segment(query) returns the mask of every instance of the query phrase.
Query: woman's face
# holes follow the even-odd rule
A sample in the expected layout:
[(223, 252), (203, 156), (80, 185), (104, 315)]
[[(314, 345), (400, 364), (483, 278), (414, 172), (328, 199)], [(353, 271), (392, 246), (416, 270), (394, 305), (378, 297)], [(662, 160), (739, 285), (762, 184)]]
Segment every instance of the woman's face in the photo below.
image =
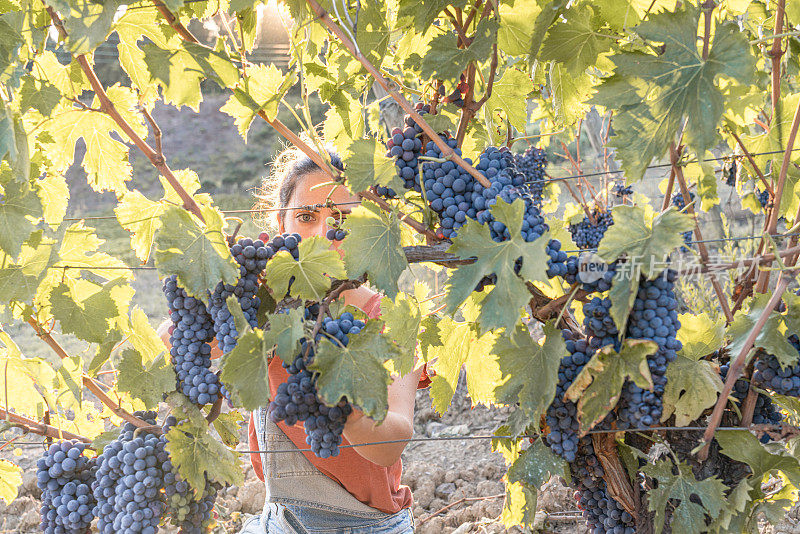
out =
[[(335, 204), (343, 203), (358, 202), (358, 198), (354, 195), (342, 184), (333, 184), (330, 175), (320, 170), (303, 175), (299, 180), (289, 201), (289, 207), (309, 206), (326, 203), (328, 197)], [(283, 215), (278, 217), (278, 225), (282, 233), (299, 233), (303, 239), (316, 235), (324, 236), (330, 227), (326, 221), (329, 216), (341, 222), (356, 204), (347, 204), (330, 207), (287, 210)]]

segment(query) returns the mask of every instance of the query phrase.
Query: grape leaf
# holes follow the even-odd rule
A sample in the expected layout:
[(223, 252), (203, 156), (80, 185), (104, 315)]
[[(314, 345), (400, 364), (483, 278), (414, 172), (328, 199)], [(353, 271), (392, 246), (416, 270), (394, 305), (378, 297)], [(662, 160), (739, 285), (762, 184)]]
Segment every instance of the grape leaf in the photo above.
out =
[(97, 251), (105, 241), (97, 237), (94, 228), (84, 226), (84, 221), (79, 221), (68, 227), (62, 239), (59, 251), (59, 261), (56, 266), (67, 265), (73, 267), (80, 267), (107, 281), (117, 278), (133, 279), (133, 275), (124, 262), (106, 253)]
[(649, 510), (655, 513), (655, 533), (661, 534), (665, 523), (665, 511), (668, 500), (671, 504), (671, 527), (673, 532), (700, 532), (706, 530), (706, 513), (713, 518), (726, 508), (725, 486), (718, 477), (710, 477), (700, 481), (696, 480), (689, 465), (684, 463), (677, 464), (678, 475), (673, 475), (674, 463), (668, 459), (661, 460), (644, 466), (641, 470), (658, 481), (658, 487), (649, 489)]
[(126, 331), (129, 340), (135, 349), (141, 356), (143, 364), (149, 364), (160, 354), (166, 351), (166, 347), (155, 329), (151, 326), (145, 313), (142, 309), (137, 306), (132, 309), (129, 315), (128, 327)]
[(186, 105), (197, 112), (202, 98), (200, 83), (205, 78), (213, 79), (222, 87), (234, 87), (239, 79), (239, 72), (220, 43), (215, 51), (202, 45), (183, 41), (179, 45), (168, 49), (163, 49), (151, 43), (145, 44), (140, 47), (144, 53), (144, 60), (153, 81), (157, 82), (163, 89), (163, 96), (166, 103), (179, 107)]
[(54, 288), (50, 297), (52, 315), (60, 322), (63, 333), (72, 333), (77, 337), (91, 343), (100, 343), (104, 341), (111, 327), (111, 321), (117, 318), (121, 313), (126, 313), (131, 294), (125, 295), (114, 290), (126, 285), (124, 279), (120, 278), (111, 281), (102, 286), (85, 280), (73, 280), (67, 279)]
[(716, 321), (712, 320), (707, 313), (703, 312), (698, 315), (693, 315), (688, 313), (679, 315), (680, 328), (677, 333), (677, 339), (682, 342), (683, 347), (678, 353), (692, 360), (697, 360), (710, 354), (722, 347), (725, 336), (724, 320), (721, 318)]
[(56, 379), (56, 374), (52, 367), (45, 361), (39, 358), (24, 358), (19, 348), (7, 333), (0, 329), (0, 367), (3, 371), (0, 375), (0, 399), (4, 407), (9, 406), (13, 407), (20, 413), (42, 416), (48, 405), (53, 406), (55, 402), (54, 393), (52, 386)]
[(385, 212), (372, 203), (362, 202), (361, 206), (356, 207), (347, 217), (344, 227), (349, 233), (348, 237), (342, 242), (341, 249), (344, 255), (348, 278), (357, 278), (366, 272), (370, 281), (391, 298), (396, 297), (398, 290), (398, 280), (408, 264), (400, 242), (400, 231), (398, 219), (394, 214)]
[(42, 230), (33, 233), (29, 239), (23, 244), (18, 258), (16, 262), (0, 251), (0, 265), (4, 265), (0, 270), (0, 302), (21, 301), (28, 301), (34, 296), (49, 267), (54, 264), (57, 259), (56, 241), (43, 236)]
[[(754, 348), (761, 348), (776, 357), (782, 368), (796, 364), (798, 360), (798, 351), (787, 340), (782, 316), (773, 310), (764, 326), (758, 334), (753, 345)], [(740, 353), (748, 336), (752, 330), (771, 296), (770, 294), (758, 294), (752, 301), (749, 311), (740, 310), (735, 314), (733, 323), (728, 326), (727, 335), (731, 340), (728, 348), (733, 359)]]
[(422, 319), (422, 313), (419, 305), (415, 299), (407, 294), (400, 292), (393, 301), (387, 297), (382, 298), (381, 307), (381, 320), (385, 321), (386, 329), (384, 333), (398, 345), (399, 351), (396, 358), (391, 359), (391, 372), (405, 375), (414, 369), (414, 358), (418, 335)]
[(242, 78), (225, 104), (219, 109), (233, 117), (240, 134), (245, 141), (252, 121), (262, 110), (270, 121), (277, 117), (279, 103), (288, 91), (297, 81), (297, 74), (292, 70), (288, 74), (281, 71), (274, 65), (267, 66), (262, 64), (253, 66), (247, 69), (247, 76)]
[(563, 64), (569, 74), (576, 77), (581, 74), (589, 67), (595, 65), (600, 54), (609, 50), (613, 42), (611, 38), (598, 33), (592, 23), (593, 12), (589, 6), (583, 5), (579, 7), (573, 7), (565, 13), (563, 19), (551, 26), (539, 54), (539, 58), (546, 61), (552, 60)]
[(224, 223), (222, 215), (217, 209), (201, 206), (201, 212), (205, 220), (205, 224), (181, 207), (168, 206), (160, 217), (161, 225), (155, 236), (155, 264), (161, 277), (177, 274), (179, 285), (186, 289), (187, 293), (204, 301), (208, 299), (208, 292), (213, 290), (220, 281), (230, 284), (235, 284), (239, 276), (239, 271), (229, 251), (222, 228)]
[(467, 4), (466, 0), (458, 0), (454, 1), (446, 0), (399, 0), (397, 20), (396, 28), (401, 28), (413, 23), (415, 29), (419, 32), (424, 31), (433, 25), (439, 14), (443, 9), (451, 5), (455, 8), (463, 8)]
[(0, 161), (7, 158), (11, 167), (11, 174), (16, 180), (24, 182), (30, 179), (30, 160), (28, 139), (19, 114), (11, 110), (4, 102), (0, 102)]
[[(476, 257), (474, 264), (460, 266), (449, 279), (446, 287), (447, 293), (444, 299), (447, 314), (452, 314), (474, 290), (483, 277), (495, 273), (498, 281), (482, 302), (479, 321), (482, 331), (504, 327), (509, 334), (519, 318), (519, 309), (531, 300), (525, 282), (535, 280), (546, 281), (546, 256), (544, 249), (548, 239), (547, 235), (542, 236), (532, 243), (526, 243), (521, 235), (521, 231), (524, 203), (522, 199), (517, 199), (511, 205), (501, 200), (491, 209), (494, 217), (508, 227), (512, 239), (498, 243), (492, 240), (488, 226), (470, 220), (461, 228), (448, 251), (462, 258)], [(522, 265), (519, 277), (514, 271), (515, 260), (522, 257)]]
[(686, 356), (679, 354), (675, 360), (668, 365), (666, 375), (667, 381), (663, 396), (663, 413), (661, 421), (666, 421), (674, 412), (676, 426), (684, 426), (699, 418), (705, 409), (715, 405), (718, 394), (722, 392), (723, 385), (717, 364), (708, 361)]
[(469, 63), (474, 61), (479, 63), (485, 61), (489, 56), (496, 39), (498, 24), (494, 19), (482, 18), (477, 27), (472, 42), (465, 48), (458, 48), (456, 35), (448, 32), (433, 38), (430, 42), (430, 48), (421, 61), (420, 70), (423, 79), (458, 79), (461, 73), (465, 71)]
[(7, 180), (12, 175), (5, 173), (0, 173), (0, 186), (4, 195), (0, 201), (0, 250), (15, 259), (20, 253), (23, 244), (31, 235), (36, 228), (36, 224), (43, 214), (41, 201), (36, 192), (27, 181), (23, 182), (16, 181), (12, 178)]
[(346, 168), (347, 182), (351, 191), (359, 192), (367, 190), (374, 185), (388, 186), (396, 191), (403, 191), (403, 183), (397, 175), (393, 159), (385, 157), (386, 147), (376, 139), (355, 139), (348, 147), (343, 158)]
[(369, 320), (360, 333), (349, 336), (349, 343), (345, 348), (324, 339), (318, 343), (315, 357), (310, 368), (319, 373), (317, 381), (317, 389), (319, 398), (328, 405), (334, 405), (343, 397), (362, 410), (366, 416), (378, 422), (383, 421), (388, 409), (388, 386), (391, 382), (390, 374), (383, 364), (387, 360), (395, 357), (399, 349), (388, 337), (381, 334), (383, 323), (378, 320)]
[(636, 298), (640, 282), (640, 277), (633, 263), (620, 263), (612, 281), (612, 286), (609, 292), (609, 298), (612, 304), (610, 314), (615, 324), (620, 325), (627, 324), (628, 317)]
[(512, 405), (518, 403), (525, 416), (530, 422), (535, 423), (542, 417), (553, 400), (558, 382), (558, 371), (562, 358), (568, 354), (560, 331), (550, 322), (544, 326), (544, 343), (540, 344), (533, 340), (526, 326), (517, 324), (512, 335), (497, 338), (492, 350), (497, 356), (500, 369), (502, 373), (503, 382), (496, 387), (495, 392), (498, 402)]
[(577, 403), (581, 432), (586, 432), (604, 418), (606, 414), (617, 405), (625, 379), (631, 379), (639, 388), (652, 390), (652, 380), (646, 358), (657, 351), (658, 347), (653, 341), (627, 339), (618, 354), (610, 345), (598, 350), (580, 372), (566, 392), (567, 399)]
[(533, 26), (529, 52), (528, 65), (534, 65), (538, 57), (546, 34), (548, 30), (560, 16), (563, 12), (567, 5), (567, 0), (552, 0), (544, 5), (536, 17)]
[(101, 4), (96, 3), (89, 0), (53, 0), (50, 4), (59, 12), (68, 35), (66, 41), (68, 49), (75, 55), (87, 54), (107, 39), (113, 20), (118, 8), (128, 4), (131, 0), (107, 0)]
[(24, 112), (32, 108), (36, 110), (43, 116), (48, 116), (55, 108), (60, 101), (62, 96), (58, 88), (48, 81), (25, 76), (20, 91), (20, 112)]
[(149, 257), (155, 234), (161, 225), (160, 217), (166, 207), (162, 203), (150, 201), (138, 191), (127, 191), (114, 209), (117, 219), (122, 227), (131, 233), (131, 247), (142, 262), (147, 262)]
[(303, 309), (300, 308), (269, 316), (269, 330), (253, 329), (247, 327), (242, 331), (235, 347), (224, 358), (221, 364), (221, 379), (237, 403), (249, 411), (264, 405), (269, 399), (269, 383), (268, 368), (271, 358), (277, 353), (284, 361), (292, 362), (297, 351), (297, 345), (303, 334)]
[(121, 391), (130, 393), (134, 398), (138, 398), (148, 407), (157, 407), (161, 401), (164, 393), (176, 389), (176, 375), (170, 363), (165, 360), (164, 351), (147, 365), (143, 365), (143, 357), (139, 351), (131, 348), (123, 350), (121, 360), (117, 366), (118, 374), (117, 388)]
[(682, 213), (671, 207), (663, 212), (657, 213), (633, 206), (619, 205), (612, 209), (614, 225), (609, 227), (599, 245), (598, 255), (610, 264), (625, 253), (629, 264), (623, 268), (630, 270), (638, 267), (646, 277), (652, 278), (669, 266), (663, 261), (673, 249), (683, 244), (681, 233), (695, 228), (691, 215)]
[(24, 45), (24, 41), (20, 32), (10, 23), (3, 16), (0, 20), (0, 74), (4, 71), (17, 60), (19, 48)]
[(548, 72), (548, 79), (549, 89), (552, 94), (552, 104), (553, 118), (556, 123), (567, 126), (574, 124), (585, 115), (589, 108), (585, 103), (592, 89), (592, 80), (588, 74), (583, 74), (576, 76), (570, 75), (560, 63), (551, 62)]
[[(755, 64), (747, 38), (733, 21), (717, 22), (713, 30), (713, 39), (707, 59), (704, 60), (697, 45), (697, 36), (700, 11), (695, 5), (686, 4), (677, 11), (652, 14), (634, 30), (645, 41), (664, 43), (660, 54), (623, 51), (610, 57), (616, 65), (616, 73), (628, 78), (636, 78), (645, 82), (647, 86), (639, 105), (626, 110), (615, 123), (615, 133), (610, 143), (617, 148), (629, 180), (640, 180), (650, 161), (663, 155), (683, 120), (687, 119), (685, 133), (689, 145), (701, 156), (716, 143), (717, 133), (716, 128), (724, 108), (724, 98), (718, 86), (718, 77), (732, 78), (744, 84), (751, 82)], [(600, 85), (599, 93), (613, 90)]]
[(64, 175), (55, 173), (48, 173), (45, 177), (36, 181), (37, 191), (43, 210), (43, 216), (46, 224), (50, 225), (54, 229), (60, 225), (66, 214), (69, 198), (69, 190)]
[(542, 11), (536, 0), (516, 0), (512, 6), (501, 2), (499, 7), (500, 21), (498, 29), (498, 48), (510, 56), (523, 55), (529, 52), (531, 44), (533, 27), (529, 23)]
[(62, 65), (53, 51), (45, 50), (41, 54), (37, 54), (35, 61), (37, 69), (42, 72), (42, 77), (47, 79), (51, 83), (66, 97), (74, 97), (80, 95), (82, 91), (91, 87), (80, 66), (77, 61), (73, 60), (67, 65)]
[(6, 504), (10, 504), (17, 496), (18, 490), (22, 483), (22, 469), (18, 466), (6, 459), (0, 459), (0, 497)]
[(511, 125), (523, 132), (528, 121), (527, 96), (534, 88), (533, 82), (528, 74), (516, 68), (507, 68), (501, 78), (494, 83), (491, 96), (485, 104), (489, 110), (501, 109), (506, 115)]
[(781, 449), (766, 449), (756, 436), (745, 430), (718, 430), (715, 434), (715, 438), (720, 445), (722, 453), (732, 459), (747, 464), (752, 469), (751, 480), (760, 481), (765, 475), (775, 472), (780, 472), (788, 478), (795, 487), (800, 486), (800, 463), (797, 458)]
[(537, 439), (525, 450), (521, 452), (519, 456), (508, 468), (507, 477), (508, 482), (513, 483), (519, 482), (529, 487), (538, 489), (553, 476), (559, 476), (568, 482), (571, 478), (569, 465), (563, 459), (552, 452), (542, 439)]
[(514, 525), (521, 525), (532, 528), (534, 524), (536, 508), (537, 508), (538, 495), (536, 489), (528, 487), (521, 483), (507, 483), (505, 499), (501, 515), (501, 519), (506, 527), (510, 527)]
[(797, 295), (791, 292), (786, 292), (781, 296), (787, 308), (785, 314), (783, 314), (783, 318), (788, 330), (791, 332), (800, 332), (800, 295)]
[(137, 46), (138, 41), (146, 38), (156, 46), (162, 48), (167, 48), (167, 39), (164, 31), (159, 24), (159, 17), (157, 9), (153, 6), (142, 8), (138, 6), (136, 10), (127, 10), (113, 26), (119, 37), (117, 47), (120, 65), (127, 74), (133, 84), (143, 95), (152, 94), (153, 97), (157, 96), (152, 79), (145, 63), (145, 53)]
[(227, 447), (210, 434), (208, 425), (204, 422), (191, 420), (182, 423), (170, 429), (166, 434), (167, 442), (166, 448), (170, 455), (170, 459), (180, 475), (198, 494), (204, 490), (206, 483), (206, 479), (225, 485), (240, 485), (243, 481), (243, 474), (239, 463), (239, 454)]
[(235, 447), (240, 444), (239, 432), (242, 419), (242, 414), (235, 409), (225, 413), (220, 413), (213, 422), (214, 427), (224, 444), (229, 447)]
[(278, 252), (268, 263), (264, 275), (267, 285), (278, 295), (283, 295), (291, 289), (291, 294), (301, 299), (314, 300), (320, 301), (331, 285), (331, 278), (342, 279), (347, 275), (338, 253), (334, 250), (330, 250), (330, 241), (321, 236), (314, 236), (299, 242), (299, 260), (295, 261), (287, 251)]
[(487, 404), (494, 402), (495, 387), (501, 380), (501, 373), (496, 356), (490, 351), (497, 335), (491, 331), (479, 336), (474, 326), (468, 322), (458, 322), (444, 316), (437, 324), (437, 332), (440, 344), (427, 347), (428, 360), (436, 359), (435, 369), (436, 374), (432, 379), (430, 393), (433, 408), (440, 414), (445, 412), (450, 404), (458, 384), (461, 368), (466, 367), (468, 393), (473, 402)]

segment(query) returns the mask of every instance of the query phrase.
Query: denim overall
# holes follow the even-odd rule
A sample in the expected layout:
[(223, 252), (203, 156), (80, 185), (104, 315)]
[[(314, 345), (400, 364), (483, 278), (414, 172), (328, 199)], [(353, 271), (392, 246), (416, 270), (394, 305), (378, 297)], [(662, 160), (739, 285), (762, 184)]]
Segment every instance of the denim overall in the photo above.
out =
[[(340, 485), (322, 473), (300, 452), (270, 454), (261, 452), (261, 456), (266, 486), (266, 496), (264, 510), (261, 515), (252, 517), (244, 524), (240, 534), (301, 534), (310, 533), (381, 534), (405, 534), (414, 532), (413, 516), (409, 507), (394, 514), (384, 513), (359, 501)], [(267, 409), (261, 408), (253, 413), (259, 449), (263, 451), (285, 451), (297, 448), (281, 429), (267, 417)]]

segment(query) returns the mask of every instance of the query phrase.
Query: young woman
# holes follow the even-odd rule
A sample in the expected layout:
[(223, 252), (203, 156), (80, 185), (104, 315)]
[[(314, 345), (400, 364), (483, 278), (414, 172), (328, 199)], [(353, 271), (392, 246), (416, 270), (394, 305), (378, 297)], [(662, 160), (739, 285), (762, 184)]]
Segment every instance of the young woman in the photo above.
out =
[[(321, 459), (308, 452), (250, 453), (256, 475), (265, 482), (267, 495), (264, 513), (247, 521), (241, 532), (245, 534), (327, 532), (404, 534), (413, 531), (412, 496), (409, 488), (400, 484), (402, 469), (401, 454), (406, 445), (399, 443), (341, 448), (339, 456)], [(329, 228), (327, 218), (344, 219), (359, 200), (342, 185), (332, 183), (329, 175), (296, 149), (288, 149), (276, 160), (272, 175), (264, 185), (269, 193), (259, 198), (258, 208), (286, 208), (268, 212), (281, 232), (298, 233), (305, 239), (315, 235), (324, 236)], [(427, 384), (419, 382), (423, 371), (419, 369), (404, 376), (395, 376), (388, 390), (388, 414), (380, 426), (356, 408), (346, 421), (342, 444), (397, 440), (412, 437), (416, 388)], [(249, 445), (251, 450), (282, 451), (308, 448), (302, 422), (289, 427), (283, 422), (276, 424), (267, 417), (267, 408), (263, 407), (252, 414), (249, 425)], [(344, 303), (359, 308), (371, 319), (379, 316), (380, 294), (363, 286), (343, 293)], [(278, 385), (286, 381), (289, 376), (278, 357), (269, 364), (269, 398), (274, 398)], [(335, 153), (330, 153), (334, 167), (342, 169), (342, 162)], [(329, 198), (336, 207), (317, 207), (325, 204)]]

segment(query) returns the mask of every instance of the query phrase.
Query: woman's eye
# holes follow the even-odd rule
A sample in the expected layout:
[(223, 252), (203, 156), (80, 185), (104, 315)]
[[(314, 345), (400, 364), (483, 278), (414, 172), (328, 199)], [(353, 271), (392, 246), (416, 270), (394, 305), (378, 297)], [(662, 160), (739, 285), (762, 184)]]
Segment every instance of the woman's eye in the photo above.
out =
[(314, 218), (312, 214), (308, 213), (300, 213), (297, 218), (302, 222), (312, 222)]

